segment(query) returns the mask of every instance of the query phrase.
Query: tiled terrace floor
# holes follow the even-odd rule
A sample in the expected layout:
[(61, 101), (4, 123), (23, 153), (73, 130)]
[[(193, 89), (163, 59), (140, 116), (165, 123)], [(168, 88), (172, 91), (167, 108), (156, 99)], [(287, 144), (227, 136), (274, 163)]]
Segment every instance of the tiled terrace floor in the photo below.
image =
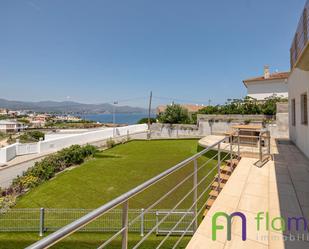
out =
[[(197, 249), (201, 248), (214, 249), (226, 249), (230, 248), (237, 249), (247, 248), (252, 249), (291, 249), (309, 249), (309, 236), (307, 231), (300, 233), (305, 235), (305, 241), (301, 240), (292, 241), (283, 239), (283, 234), (290, 234), (289, 232), (280, 232), (266, 229), (265, 217), (261, 222), (261, 228), (258, 232), (255, 217), (258, 212), (269, 212), (270, 222), (274, 218), (279, 216), (286, 217), (305, 217), (309, 222), (309, 162), (306, 158), (294, 145), (286, 144), (279, 144), (274, 142), (272, 148), (274, 155), (274, 161), (270, 161), (261, 168), (257, 168), (254, 164), (257, 159), (247, 158), (242, 158), (240, 162), (204, 219), (186, 249)], [(226, 220), (220, 217), (218, 223), (224, 225), (225, 229), (217, 231), (217, 241), (212, 241), (211, 222), (212, 215), (217, 211), (221, 211), (231, 214), (232, 212), (239, 211), (246, 214), (247, 222), (247, 241), (242, 241), (241, 219), (238, 217), (233, 218), (232, 223), (232, 241), (226, 241)], [(294, 225), (291, 233), (295, 235), (299, 234), (297, 233)], [(274, 223), (276, 227), (280, 226), (280, 220)]]

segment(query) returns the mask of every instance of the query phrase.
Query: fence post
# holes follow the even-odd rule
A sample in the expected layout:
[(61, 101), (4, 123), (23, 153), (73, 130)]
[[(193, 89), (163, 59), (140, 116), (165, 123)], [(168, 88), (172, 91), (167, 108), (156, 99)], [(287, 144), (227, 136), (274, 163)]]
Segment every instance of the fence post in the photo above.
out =
[(198, 168), (197, 159), (194, 159), (194, 170), (193, 181), (194, 193), (193, 198), (194, 210), (194, 219), (195, 217), (194, 226), (193, 228), (195, 232), (196, 230), (198, 225), (198, 221), (196, 216), (198, 211), (197, 204), (198, 188), (197, 190), (198, 178)]
[(221, 143), (219, 143), (218, 146), (218, 190), (217, 188), (218, 193), (220, 192), (221, 176), (221, 147), (220, 149)]
[(128, 245), (128, 200), (123, 203), (122, 216), (122, 228), (125, 228), (122, 233), (122, 249), (127, 249)]
[(41, 153), (41, 144), (43, 140), (42, 136), (37, 143), (37, 153)]
[(144, 235), (144, 208), (142, 208), (141, 211), (141, 223), (140, 230), (141, 228), (140, 235), (142, 238)]
[(40, 208), (40, 222), (39, 227), (40, 225), (39, 230), (39, 236), (42, 237), (44, 233), (44, 224), (45, 212), (44, 208)]

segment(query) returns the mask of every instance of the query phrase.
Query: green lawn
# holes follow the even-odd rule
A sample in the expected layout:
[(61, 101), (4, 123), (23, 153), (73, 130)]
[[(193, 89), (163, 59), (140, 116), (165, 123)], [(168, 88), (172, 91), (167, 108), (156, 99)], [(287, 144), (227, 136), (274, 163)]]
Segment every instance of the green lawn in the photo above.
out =
[[(198, 147), (197, 140), (156, 140), (152, 141), (133, 141), (99, 153), (92, 159), (80, 166), (67, 171), (60, 174), (51, 180), (37, 187), (18, 199), (17, 204), (15, 208), (36, 208), (40, 207), (51, 208), (95, 208), (100, 206), (136, 186), (196, 153), (200, 148)], [(129, 201), (129, 208), (146, 208), (193, 171), (193, 163), (186, 167), (169, 176), (162, 181), (136, 196)], [(57, 248), (92, 248), (105, 238), (107, 234), (99, 233), (79, 233), (66, 239), (63, 243), (58, 245)], [(0, 233), (0, 248), (20, 248), (38, 239), (37, 233)], [(192, 188), (193, 178), (190, 178), (186, 183), (161, 203), (154, 208), (160, 209), (164, 208), (170, 209)], [(143, 248), (152, 248), (161, 238), (152, 235)], [(214, 159), (209, 165), (199, 172), (199, 178), (203, 177), (209, 170), (215, 166), (216, 162)], [(192, 203), (193, 195), (191, 195), (177, 208), (186, 208), (190, 207)], [(216, 171), (199, 187), (199, 193), (211, 182)], [(209, 153), (198, 160), (199, 166), (213, 155), (213, 151)], [(132, 238), (130, 244), (139, 239), (138, 234), (129, 234)], [(108, 248), (119, 248), (120, 241), (118, 239), (113, 246)], [(168, 243), (172, 243), (178, 237), (172, 237), (164, 248), (169, 248)], [(207, 200), (207, 195), (204, 195), (203, 201)], [(190, 238), (184, 238), (186, 242)]]
[[(90, 160), (80, 166), (62, 173), (57, 176), (53, 179), (37, 187), (17, 200), (16, 208), (29, 208), (34, 207), (57, 208), (95, 208), (107, 202), (156, 175), (196, 153), (198, 149), (197, 140), (160, 140), (156, 141), (133, 141), (96, 154), (95, 159)], [(150, 188), (151, 195), (148, 190), (139, 195), (130, 202), (130, 208), (140, 208), (145, 207), (173, 186), (192, 170), (192, 165), (172, 175), (165, 180)], [(170, 203), (165, 203), (166, 208), (170, 206)], [(177, 191), (172, 200), (177, 196)]]
[[(103, 243), (103, 241), (109, 238), (113, 234), (91, 233), (79, 233), (73, 235), (61, 242), (51, 248), (64, 249), (92, 249), (96, 248)], [(40, 239), (38, 235), (34, 233), (0, 233), (0, 249), (22, 249), (36, 241)], [(162, 239), (164, 237), (152, 235), (138, 248), (143, 249), (149, 249), (156, 248)], [(175, 236), (171, 236), (161, 248), (164, 249), (171, 249), (179, 237)], [(129, 234), (129, 239), (128, 248), (132, 248), (141, 238), (138, 234)], [(117, 249), (121, 248), (121, 240), (117, 239), (110, 244), (111, 245), (105, 248), (111, 249)], [(181, 242), (177, 248), (180, 249), (184, 249), (189, 241), (191, 237), (184, 237)]]

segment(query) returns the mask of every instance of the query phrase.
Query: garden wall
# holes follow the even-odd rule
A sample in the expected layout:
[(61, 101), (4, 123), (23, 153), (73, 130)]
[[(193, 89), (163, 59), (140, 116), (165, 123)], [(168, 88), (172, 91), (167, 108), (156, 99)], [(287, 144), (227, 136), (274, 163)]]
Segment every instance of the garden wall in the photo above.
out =
[(151, 138), (178, 138), (195, 137), (199, 137), (203, 136), (203, 135), (196, 125), (179, 124), (175, 124), (171, 125), (172, 124), (167, 124), (153, 123), (151, 126)]
[(177, 124), (163, 124), (155, 123), (151, 125), (151, 137), (155, 139), (156, 138), (180, 138), (201, 137), (209, 135), (223, 135), (229, 131), (231, 131), (233, 126), (250, 122), (250, 124), (256, 124), (265, 125), (265, 128), (270, 131), (272, 137), (277, 138), (288, 138), (289, 134), (288, 116), (288, 112), (287, 103), (277, 103), (277, 112), (276, 117), (264, 115), (212, 115), (198, 114), (197, 119), (198, 120), (197, 125)]
[[(24, 155), (36, 153), (51, 153), (62, 149), (70, 146), (74, 144), (83, 145), (89, 143), (98, 143), (103, 140), (106, 140), (113, 137), (114, 133), (114, 128), (106, 128), (106, 129), (94, 131), (87, 132), (80, 134), (72, 134), (72, 135), (59, 138), (52, 139), (45, 141), (39, 141), (38, 143), (26, 144), (14, 144), (0, 149), (0, 163), (5, 163), (11, 160), (21, 153)], [(148, 128), (147, 124), (141, 124), (139, 125), (132, 125), (123, 127), (119, 127), (115, 128), (115, 137), (131, 136), (129, 134), (142, 133), (142, 132), (146, 133)], [(22, 148), (17, 147), (21, 146)]]

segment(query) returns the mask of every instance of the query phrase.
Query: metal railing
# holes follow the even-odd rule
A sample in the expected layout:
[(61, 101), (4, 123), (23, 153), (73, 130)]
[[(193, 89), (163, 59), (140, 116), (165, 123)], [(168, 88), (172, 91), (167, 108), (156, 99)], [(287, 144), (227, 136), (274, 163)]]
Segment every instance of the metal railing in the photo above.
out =
[(298, 24), (296, 32), (291, 46), (290, 53), (290, 58), (291, 68), (293, 68), (306, 46), (308, 42), (309, 38), (309, 32), (308, 34), (309, 28), (309, 0), (308, 0), (305, 5), (302, 15)]
[(270, 132), (265, 130), (266, 131), (261, 131), (259, 137), (259, 141), (258, 145), (259, 149), (259, 159), (255, 164), (256, 166), (261, 167), (266, 163), (268, 162), (268, 160), (272, 158), (271, 151), (271, 139)]
[[(79, 209), (57, 208), (24, 208), (19, 209), (12, 209), (2, 213), (0, 213), (0, 232), (38, 232), (41, 237), (47, 232), (51, 232), (55, 231), (94, 210), (92, 209)], [(169, 210), (161, 209), (153, 209), (145, 213), (143, 208), (139, 209), (129, 209), (128, 214), (129, 222), (134, 219), (138, 215), (140, 215), (140, 219), (133, 226), (129, 227), (129, 232), (134, 233), (140, 233), (142, 237), (144, 233), (151, 230), (165, 213), (169, 212)], [(122, 227), (122, 209), (114, 209), (83, 228), (79, 231), (88, 232), (103, 232), (110, 233), (119, 231)], [(169, 218), (158, 227), (157, 232), (158, 234), (162, 234), (175, 224), (179, 219), (180, 216), (189, 211), (182, 209), (178, 209), (173, 212)], [(179, 229), (183, 231), (186, 226), (191, 220), (194, 214), (191, 210), (188, 215), (188, 219), (183, 220), (179, 226)]]
[[(194, 232), (197, 228), (199, 219), (206, 204), (207, 197), (215, 178), (218, 180), (219, 192), (221, 180), (221, 168), (225, 160), (231, 160), (235, 157), (240, 157), (239, 143), (234, 144), (233, 136), (221, 140), (204, 149), (193, 156), (179, 163), (158, 175), (102, 206), (94, 210), (30, 246), (26, 248), (31, 249), (48, 248), (75, 232), (83, 228), (122, 204), (121, 224), (121, 228), (113, 235), (102, 243), (98, 248), (104, 248), (121, 235), (121, 249), (128, 249), (128, 235), (129, 229), (145, 215), (151, 211), (155, 207), (161, 204), (167, 205), (165, 202), (171, 195), (180, 197), (173, 201), (171, 206), (164, 214), (160, 213), (160, 217), (152, 228), (148, 230), (132, 248), (135, 249), (144, 243), (150, 235), (162, 231), (160, 226), (181, 207), (185, 205), (185, 211), (181, 214), (179, 214), (179, 218), (175, 224), (167, 229), (164, 229), (165, 235), (156, 248), (160, 248), (172, 234), (177, 233), (179, 237), (174, 244), (173, 249), (178, 246), (184, 236), (192, 234), (192, 226)], [(169, 180), (176, 184), (165, 193), (160, 193), (159, 197), (140, 214), (130, 220), (129, 217), (129, 203), (132, 198), (158, 184), (163, 184), (168, 177), (174, 177)], [(187, 169), (184, 179), (175, 178), (180, 171)], [(192, 217), (186, 226), (179, 229), (179, 225), (191, 215)], [(228, 148), (229, 153), (222, 152)], [(228, 138), (231, 143), (226, 144)], [(214, 154), (210, 151), (216, 151)]]

